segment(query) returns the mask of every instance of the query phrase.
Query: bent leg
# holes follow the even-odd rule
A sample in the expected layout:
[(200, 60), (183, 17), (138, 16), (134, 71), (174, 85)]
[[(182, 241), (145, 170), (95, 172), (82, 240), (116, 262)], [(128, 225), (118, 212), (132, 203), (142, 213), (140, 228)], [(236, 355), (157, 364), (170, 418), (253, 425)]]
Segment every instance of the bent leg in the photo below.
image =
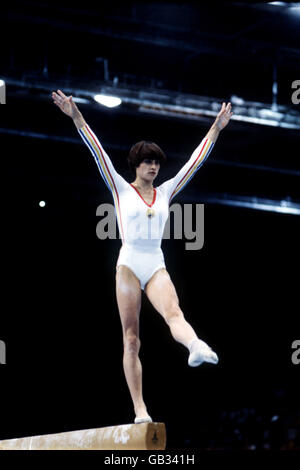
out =
[(141, 290), (139, 281), (130, 269), (123, 265), (117, 267), (116, 278), (116, 294), (122, 327), (124, 351), (123, 360), (124, 373), (134, 406), (135, 413), (137, 418), (145, 418), (149, 417), (143, 398), (142, 391), (142, 366), (138, 355), (140, 350), (139, 327), (139, 318), (141, 306)]
[(154, 307), (163, 317), (170, 328), (171, 333), (175, 340), (181, 343), (188, 348), (190, 343), (198, 337), (191, 325), (186, 321), (183, 313), (179, 306), (179, 302), (175, 287), (166, 269), (162, 268), (156, 272), (146, 285), (145, 288), (145, 292), (148, 298)]
[(175, 340), (181, 343), (189, 349), (190, 353), (188, 363), (191, 367), (195, 367), (205, 362), (217, 364), (218, 360), (217, 356), (205, 342), (199, 339), (191, 325), (185, 320), (184, 315), (180, 308), (177, 294), (174, 286), (166, 269), (161, 269), (156, 272), (147, 284), (145, 288), (145, 293), (154, 307), (163, 317), (170, 328), (171, 333)]

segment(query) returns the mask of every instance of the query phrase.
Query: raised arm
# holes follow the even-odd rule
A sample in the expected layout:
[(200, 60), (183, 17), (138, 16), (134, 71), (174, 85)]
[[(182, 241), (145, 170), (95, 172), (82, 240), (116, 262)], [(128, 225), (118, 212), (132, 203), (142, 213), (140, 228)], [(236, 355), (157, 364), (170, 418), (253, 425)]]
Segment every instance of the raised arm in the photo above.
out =
[(71, 96), (67, 97), (61, 90), (52, 93), (52, 97), (54, 102), (67, 116), (71, 117), (82, 139), (91, 152), (95, 160), (101, 175), (105, 183), (112, 193), (114, 197), (118, 197), (118, 193), (128, 185), (126, 181), (115, 169), (109, 157), (96, 136), (87, 124), (77, 106), (74, 102)]
[(211, 127), (206, 135), (199, 145), (194, 151), (190, 158), (186, 163), (172, 179), (168, 180), (161, 185), (160, 188), (167, 195), (169, 202), (181, 191), (207, 159), (218, 137), (221, 130), (225, 128), (233, 114), (231, 111), (231, 105), (229, 102), (226, 106), (224, 102), (220, 111)]
[(227, 125), (229, 121), (233, 114), (233, 112), (231, 112), (231, 103), (228, 103), (227, 105), (223, 102), (221, 109), (216, 118), (213, 124), (205, 137), (212, 141), (214, 143), (215, 143), (219, 135), (220, 131), (224, 129)]

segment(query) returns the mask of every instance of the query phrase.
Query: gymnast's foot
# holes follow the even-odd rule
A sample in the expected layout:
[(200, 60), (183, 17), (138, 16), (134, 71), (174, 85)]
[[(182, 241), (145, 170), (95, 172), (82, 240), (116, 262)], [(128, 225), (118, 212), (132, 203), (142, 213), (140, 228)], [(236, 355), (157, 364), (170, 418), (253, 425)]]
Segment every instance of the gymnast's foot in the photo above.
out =
[(189, 348), (190, 354), (188, 360), (188, 364), (192, 367), (196, 367), (200, 365), (204, 362), (208, 362), (213, 364), (217, 364), (219, 360), (217, 354), (203, 341), (199, 339), (195, 339), (190, 343)]
[(148, 422), (152, 422), (152, 420), (147, 411), (145, 408), (141, 408), (141, 409), (136, 410), (136, 417), (134, 422), (137, 424)]
[(145, 423), (152, 422), (152, 420), (150, 416), (148, 417), (141, 418), (137, 417), (136, 416), (134, 423), (135, 421), (135, 424)]

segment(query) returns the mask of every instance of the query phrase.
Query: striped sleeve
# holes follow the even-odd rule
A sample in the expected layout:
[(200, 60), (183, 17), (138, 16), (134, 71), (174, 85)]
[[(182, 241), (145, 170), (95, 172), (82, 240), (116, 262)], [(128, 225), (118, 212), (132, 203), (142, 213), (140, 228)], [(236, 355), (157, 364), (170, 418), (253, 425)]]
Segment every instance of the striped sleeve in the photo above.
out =
[(96, 136), (87, 124), (78, 130), (82, 139), (87, 146), (91, 152), (94, 158), (101, 175), (106, 185), (112, 193), (114, 197), (118, 197), (118, 193), (129, 184), (126, 181), (115, 169), (109, 157), (103, 148), (101, 144)]
[(166, 195), (170, 203), (173, 198), (183, 189), (192, 178), (200, 167), (201, 167), (208, 157), (214, 145), (214, 142), (207, 138), (204, 138), (199, 145), (194, 151), (190, 158), (186, 163), (172, 179), (168, 180), (161, 185), (160, 188)]

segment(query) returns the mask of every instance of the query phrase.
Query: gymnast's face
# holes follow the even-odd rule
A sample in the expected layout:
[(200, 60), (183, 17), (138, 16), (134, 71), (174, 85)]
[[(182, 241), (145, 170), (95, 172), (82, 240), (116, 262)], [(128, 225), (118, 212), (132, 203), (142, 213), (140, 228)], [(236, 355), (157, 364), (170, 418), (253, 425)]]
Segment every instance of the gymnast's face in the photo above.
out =
[(153, 159), (154, 160), (148, 159), (144, 159), (136, 169), (136, 175), (140, 177), (149, 181), (153, 181), (159, 172), (160, 166), (159, 160)]

